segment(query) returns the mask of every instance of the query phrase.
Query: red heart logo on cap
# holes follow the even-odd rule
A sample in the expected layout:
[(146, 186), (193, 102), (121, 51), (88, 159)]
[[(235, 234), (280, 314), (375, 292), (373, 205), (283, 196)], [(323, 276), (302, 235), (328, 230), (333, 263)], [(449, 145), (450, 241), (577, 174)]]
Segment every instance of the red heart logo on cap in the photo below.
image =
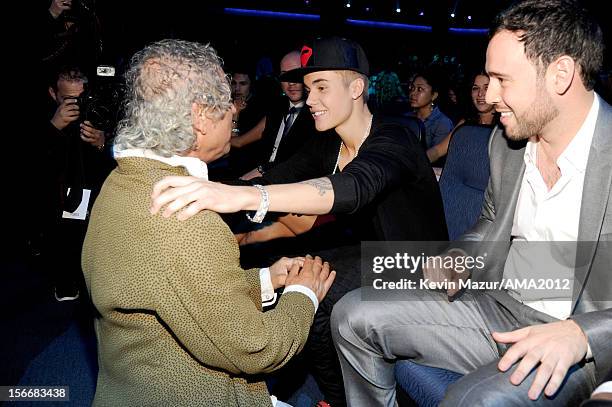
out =
[(313, 51), (312, 48), (311, 48), (307, 46), (303, 46), (301, 50), (301, 66), (304, 67), (306, 66), (308, 61), (312, 55)]

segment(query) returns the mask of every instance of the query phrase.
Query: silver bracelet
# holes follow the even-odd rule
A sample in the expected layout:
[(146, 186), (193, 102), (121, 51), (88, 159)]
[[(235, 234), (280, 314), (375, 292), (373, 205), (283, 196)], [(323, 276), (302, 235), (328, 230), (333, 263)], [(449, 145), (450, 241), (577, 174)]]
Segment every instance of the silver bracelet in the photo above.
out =
[(261, 185), (256, 184), (252, 186), (257, 188), (260, 192), (262, 196), (259, 206), (254, 216), (251, 217), (247, 212), (246, 217), (252, 222), (257, 223), (261, 223), (269, 209), (269, 197), (268, 193), (265, 188)]

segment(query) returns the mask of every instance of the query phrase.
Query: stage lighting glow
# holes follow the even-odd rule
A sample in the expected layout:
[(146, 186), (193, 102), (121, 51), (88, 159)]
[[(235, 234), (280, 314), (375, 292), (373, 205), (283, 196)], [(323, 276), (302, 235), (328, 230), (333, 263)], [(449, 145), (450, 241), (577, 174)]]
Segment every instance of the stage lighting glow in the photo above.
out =
[(304, 20), (311, 21), (316, 21), (320, 20), (320, 16), (315, 14), (292, 13), (288, 12), (282, 12), (262, 10), (243, 9), (235, 8), (225, 8), (224, 11), (225, 13), (235, 15), (264, 17), (284, 19)]
[[(294, 20), (320, 21), (321, 16), (316, 14), (310, 14), (283, 12), (264, 10), (245, 9), (233, 8), (225, 8), (224, 11), (227, 14), (247, 16), (275, 18)], [(348, 25), (402, 30), (422, 32), (431, 32), (433, 31), (431, 26), (418, 25), (390, 22), (365, 20), (345, 19)], [(454, 28), (450, 27), (448, 33), (463, 35), (486, 35), (489, 29), (483, 28)]]
[(432, 27), (428, 26), (415, 25), (399, 23), (389, 22), (375, 21), (363, 20), (347, 19), (347, 24), (356, 26), (369, 27), (385, 28), (405, 30), (409, 31), (432, 32)]
[(488, 29), (484, 28), (455, 28), (451, 27), (450, 29), (449, 27), (449, 33), (463, 35), (487, 35), (489, 31)]

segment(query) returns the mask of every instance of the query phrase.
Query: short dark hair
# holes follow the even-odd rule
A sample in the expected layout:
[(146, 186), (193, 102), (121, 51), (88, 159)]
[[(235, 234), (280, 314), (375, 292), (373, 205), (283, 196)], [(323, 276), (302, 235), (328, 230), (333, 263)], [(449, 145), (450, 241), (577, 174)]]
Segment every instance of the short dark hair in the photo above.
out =
[(66, 65), (58, 68), (49, 79), (49, 85), (55, 90), (57, 90), (57, 84), (60, 80), (64, 80), (68, 82), (80, 82), (87, 83), (88, 79), (86, 75), (80, 67), (75, 65)]
[(243, 74), (247, 76), (248, 76), (249, 80), (253, 85), (256, 77), (254, 72), (250, 67), (242, 66), (233, 66), (235, 67), (231, 67), (229, 71), (230, 77), (234, 77), (237, 74)]
[(436, 92), (438, 95), (434, 102), (435, 105), (444, 105), (448, 99), (447, 91), (448, 93), (448, 80), (447, 76), (441, 67), (432, 65), (416, 73), (412, 78), (411, 83), (418, 77), (423, 78), (432, 89), (432, 93)]
[(580, 73), (584, 86), (589, 90), (593, 89), (599, 72), (602, 66), (604, 45), (602, 31), (599, 25), (584, 7), (574, 0), (525, 0), (510, 7), (498, 15), (491, 31), (491, 37), (500, 31), (505, 30), (515, 33), (520, 32), (520, 41), (524, 43), (524, 47), (527, 58), (539, 66), (539, 71), (546, 68), (555, 59), (563, 55), (567, 55), (574, 59), (580, 68)]
[(442, 93), (447, 91), (447, 81), (445, 76), (440, 68), (433, 66), (431, 66), (417, 72), (413, 76), (412, 82), (418, 77), (423, 78), (432, 88), (432, 92), (437, 92), (439, 98), (442, 94)]

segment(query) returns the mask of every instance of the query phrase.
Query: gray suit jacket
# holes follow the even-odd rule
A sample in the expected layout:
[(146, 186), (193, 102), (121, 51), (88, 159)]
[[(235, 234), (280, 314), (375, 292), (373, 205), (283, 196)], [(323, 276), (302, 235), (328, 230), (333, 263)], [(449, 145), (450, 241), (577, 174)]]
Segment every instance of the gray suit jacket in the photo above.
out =
[[(600, 107), (586, 169), (579, 223), (577, 261), (585, 266), (576, 268), (571, 317), (586, 333), (592, 350), (598, 377), (602, 377), (612, 369), (612, 201), (611, 197), (612, 173), (612, 107), (600, 99)], [(473, 280), (500, 281), (503, 275), (504, 267), (510, 245), (511, 231), (525, 165), (523, 158), (526, 143), (516, 143), (504, 138), (503, 129), (495, 128), (491, 138), (489, 148), (491, 173), (480, 218), (474, 227), (458, 240), (483, 242), (479, 247), (480, 252), (488, 251), (488, 260), (486, 271), (473, 276)], [(493, 296), (511, 311), (521, 305), (504, 292), (491, 292)]]

